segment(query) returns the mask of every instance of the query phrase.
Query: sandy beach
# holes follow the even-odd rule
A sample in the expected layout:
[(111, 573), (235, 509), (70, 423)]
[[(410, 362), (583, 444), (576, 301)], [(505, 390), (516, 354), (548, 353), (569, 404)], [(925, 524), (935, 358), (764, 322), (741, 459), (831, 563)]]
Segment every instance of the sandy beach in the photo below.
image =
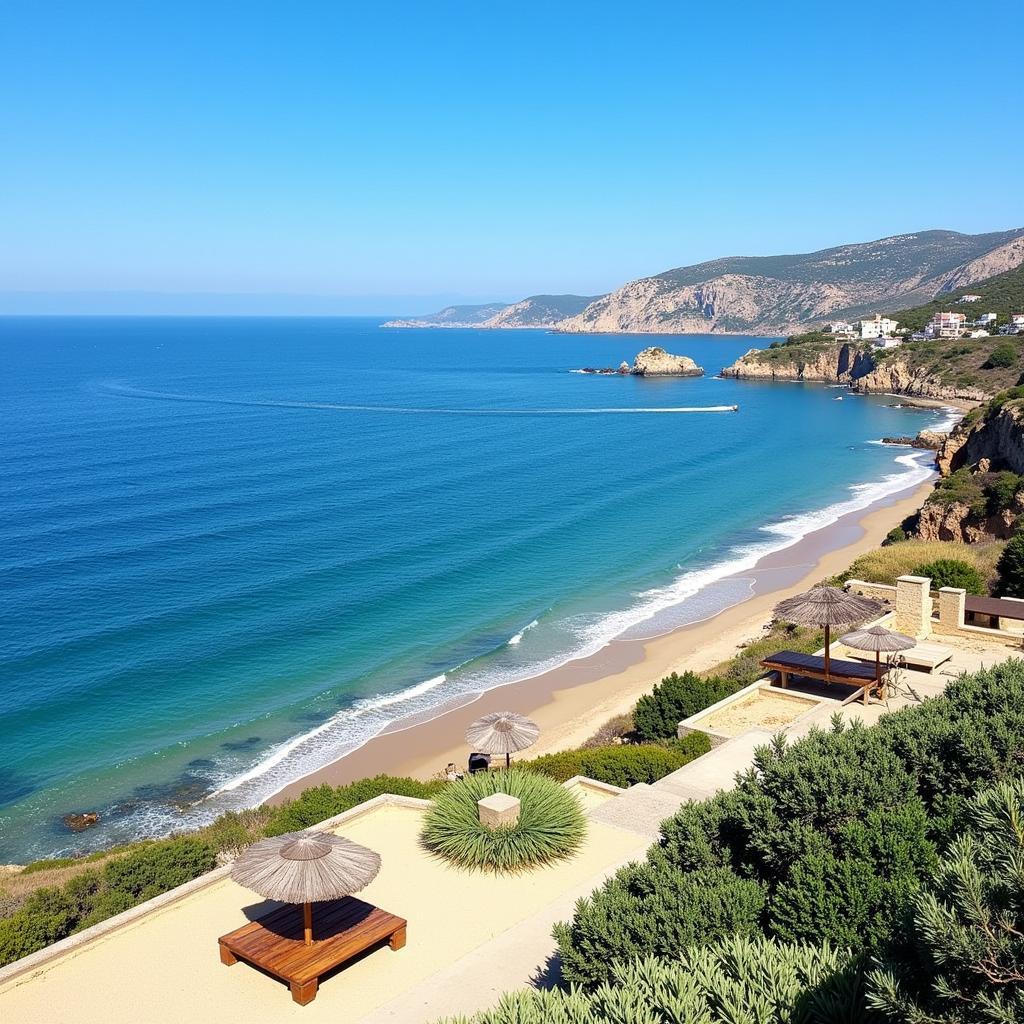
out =
[(629, 711), (637, 699), (671, 671), (704, 670), (732, 656), (743, 643), (757, 636), (770, 620), (772, 609), (777, 602), (845, 569), (859, 555), (878, 546), (890, 529), (919, 508), (932, 487), (932, 480), (888, 496), (802, 538), (788, 548), (766, 555), (751, 569), (736, 575), (752, 582), (751, 597), (712, 617), (648, 640), (614, 640), (593, 656), (577, 659), (539, 676), (493, 689), (423, 721), (410, 718), (399, 721), (355, 751), (283, 788), (268, 802), (275, 803), (297, 796), (305, 787), (326, 783), (337, 785), (380, 773), (427, 778), (436, 774), (450, 761), (464, 767), (468, 752), (464, 738), (465, 727), (479, 715), (498, 710), (514, 710), (533, 718), (541, 728), (541, 739), (529, 752), (533, 756), (576, 746), (586, 741), (609, 717)]

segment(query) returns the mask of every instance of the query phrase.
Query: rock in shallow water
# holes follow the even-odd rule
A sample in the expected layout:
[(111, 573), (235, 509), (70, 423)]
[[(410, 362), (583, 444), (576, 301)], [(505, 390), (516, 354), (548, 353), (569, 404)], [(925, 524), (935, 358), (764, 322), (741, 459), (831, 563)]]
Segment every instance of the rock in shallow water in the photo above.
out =
[(658, 346), (648, 348), (638, 353), (634, 360), (631, 373), (640, 376), (703, 376), (704, 370), (689, 357), (672, 354)]
[(99, 815), (95, 812), (82, 812), (80, 813), (69, 813), (63, 817), (63, 822), (67, 828), (74, 832), (81, 832), (97, 824), (99, 820)]

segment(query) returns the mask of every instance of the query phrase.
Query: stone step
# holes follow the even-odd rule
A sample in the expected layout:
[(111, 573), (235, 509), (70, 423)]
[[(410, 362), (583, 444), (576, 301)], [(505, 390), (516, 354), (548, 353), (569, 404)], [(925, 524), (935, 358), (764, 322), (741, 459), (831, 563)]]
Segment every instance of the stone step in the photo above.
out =
[(631, 787), (625, 792), (601, 805), (589, 813), (591, 818), (624, 830), (648, 837), (655, 841), (660, 835), (660, 823), (675, 812), (686, 801), (677, 794), (641, 783)]

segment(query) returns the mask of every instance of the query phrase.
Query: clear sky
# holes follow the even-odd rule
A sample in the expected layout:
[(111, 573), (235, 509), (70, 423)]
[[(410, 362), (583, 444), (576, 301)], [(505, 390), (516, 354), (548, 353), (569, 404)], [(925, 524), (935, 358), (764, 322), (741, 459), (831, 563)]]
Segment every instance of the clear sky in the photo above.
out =
[[(0, 23), (0, 293), (34, 292), (34, 308), (118, 308), (129, 292), (140, 309), (173, 292), (181, 308), (203, 308), (201, 293), (260, 294), (252, 309), (296, 304), (354, 312), (424, 312), (444, 301), (513, 300), (534, 292), (598, 293), (652, 272), (725, 255), (794, 252), (933, 227), (973, 232), (1024, 226), (1024, 6), (1018, 2), (703, 3), (416, 2), (49, 2), (6, 0)], [(5, 295), (0, 308), (25, 308), (24, 296)]]

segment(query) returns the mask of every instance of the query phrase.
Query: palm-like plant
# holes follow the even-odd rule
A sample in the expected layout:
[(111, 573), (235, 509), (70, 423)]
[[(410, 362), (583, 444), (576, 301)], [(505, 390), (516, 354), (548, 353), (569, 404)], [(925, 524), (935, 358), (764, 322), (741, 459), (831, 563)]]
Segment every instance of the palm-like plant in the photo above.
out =
[[(514, 768), (491, 773), (478, 773), (448, 785), (435, 797), (433, 806), (427, 814), (422, 836), (423, 843), (433, 852), (464, 868), (502, 872), (513, 872), (571, 856), (579, 849), (585, 835), (586, 820), (577, 798), (560, 784), (544, 776), (521, 769)], [(491, 829), (479, 820), (478, 800), (497, 793), (504, 793), (520, 799), (520, 816), (516, 825)]]

